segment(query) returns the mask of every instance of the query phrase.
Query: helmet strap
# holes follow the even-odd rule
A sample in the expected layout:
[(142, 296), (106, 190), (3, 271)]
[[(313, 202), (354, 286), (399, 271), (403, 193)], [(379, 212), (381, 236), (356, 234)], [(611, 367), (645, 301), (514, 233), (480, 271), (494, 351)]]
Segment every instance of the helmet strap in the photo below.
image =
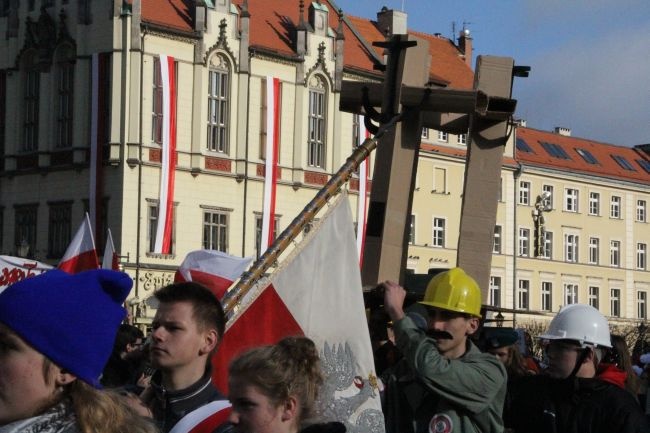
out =
[(591, 349), (588, 347), (586, 347), (581, 350), (580, 351), (577, 357), (576, 363), (573, 370), (569, 376), (568, 378), (574, 378), (578, 372), (582, 365), (589, 355)]

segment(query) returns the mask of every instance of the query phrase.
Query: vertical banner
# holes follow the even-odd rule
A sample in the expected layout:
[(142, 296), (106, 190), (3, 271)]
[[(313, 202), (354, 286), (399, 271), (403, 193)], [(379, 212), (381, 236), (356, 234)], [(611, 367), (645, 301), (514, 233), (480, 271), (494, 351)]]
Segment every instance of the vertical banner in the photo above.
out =
[[(107, 97), (107, 66), (110, 53), (93, 53), (91, 60), (91, 113), (90, 146), (89, 204), (89, 212), (91, 225), (94, 230), (101, 230), (101, 220), (103, 201), (103, 145), (105, 144), (108, 113), (106, 105)], [(99, 233), (95, 232), (93, 238), (98, 238)]]
[(172, 228), (175, 172), (176, 166), (176, 91), (175, 58), (161, 54), (159, 63), (161, 70), (163, 100), (162, 153), (158, 217), (154, 253), (167, 254), (171, 253)]
[[(357, 238), (356, 240), (360, 267), (363, 262), (363, 254), (365, 238), (367, 218), (367, 184), (368, 174), (369, 156), (359, 164), (359, 191), (357, 213)], [(365, 126), (363, 116), (359, 116), (359, 142), (357, 146), (361, 145), (370, 135)]]
[(279, 145), (280, 100), (280, 92), (281, 84), (279, 79), (269, 76), (266, 79), (266, 119), (267, 131), (266, 140), (264, 197), (261, 241), (259, 255), (263, 254), (268, 247), (274, 240), (273, 236), (275, 216), (275, 210)]

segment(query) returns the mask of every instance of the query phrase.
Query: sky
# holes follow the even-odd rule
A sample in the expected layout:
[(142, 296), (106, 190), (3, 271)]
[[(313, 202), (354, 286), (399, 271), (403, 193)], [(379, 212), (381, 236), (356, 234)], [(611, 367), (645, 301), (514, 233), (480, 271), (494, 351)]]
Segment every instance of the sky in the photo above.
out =
[(515, 117), (527, 120), (527, 127), (550, 131), (558, 126), (570, 128), (573, 136), (625, 146), (650, 143), (650, 0), (333, 0), (346, 14), (376, 20), (376, 14), (383, 6), (407, 12), (409, 29), (452, 37), (452, 23), (456, 23), (456, 34), (466, 25), (473, 39), (474, 66), (476, 55), (493, 55), (513, 57), (516, 65), (531, 66), (529, 78), (516, 78), (512, 97), (518, 100)]

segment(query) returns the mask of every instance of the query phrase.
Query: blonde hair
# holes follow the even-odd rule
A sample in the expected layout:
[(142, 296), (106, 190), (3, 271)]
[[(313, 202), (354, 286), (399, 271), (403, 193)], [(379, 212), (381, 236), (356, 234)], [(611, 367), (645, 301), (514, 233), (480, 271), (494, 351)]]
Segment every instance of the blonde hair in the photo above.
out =
[(298, 401), (300, 409), (298, 424), (302, 424), (311, 417), (320, 387), (323, 381), (318, 353), (313, 341), (305, 337), (287, 337), (274, 345), (259, 347), (246, 352), (234, 360), (229, 367), (229, 377), (231, 389), (234, 383), (242, 383), (255, 386), (275, 404), (279, 405), (287, 401), (293, 395)]

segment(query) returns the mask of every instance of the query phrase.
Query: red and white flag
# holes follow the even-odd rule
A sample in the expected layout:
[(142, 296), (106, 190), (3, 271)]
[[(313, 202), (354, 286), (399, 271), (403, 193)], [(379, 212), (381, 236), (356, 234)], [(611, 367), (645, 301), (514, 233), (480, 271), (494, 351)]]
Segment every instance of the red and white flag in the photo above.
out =
[(215, 250), (197, 250), (189, 253), (176, 271), (174, 282), (193, 281), (201, 284), (209, 288), (220, 301), (225, 292), (232, 284), (247, 268), (252, 261), (252, 257), (240, 258)]
[(106, 104), (108, 76), (108, 67), (110, 59), (110, 53), (93, 53), (91, 60), (91, 119), (90, 146), (89, 209), (91, 225), (95, 228), (100, 227), (98, 216), (102, 214), (103, 196), (103, 154), (102, 150), (106, 137), (107, 108)]
[[(358, 171), (359, 181), (357, 215), (357, 246), (360, 267), (363, 261), (363, 256), (367, 218), (367, 185), (368, 173), (369, 157), (365, 158), (359, 166), (359, 173)], [(370, 135), (365, 126), (363, 116), (359, 116), (359, 142), (357, 146), (362, 144)]]
[(373, 357), (363, 301), (360, 271), (350, 208), (347, 195), (343, 193), (325, 215), (273, 274), (258, 281), (240, 304), (238, 309), (228, 322), (226, 331), (213, 362), (213, 379), (220, 389), (227, 391), (227, 369), (231, 359), (248, 348), (275, 343), (284, 336), (304, 335), (314, 340), (320, 352), (325, 381), (321, 391), (321, 410), (325, 417), (345, 422), (349, 431), (380, 432), (384, 430), (377, 380), (374, 369)]
[(263, 254), (268, 247), (273, 243), (277, 179), (279, 148), (280, 117), (281, 85), (280, 79), (269, 76), (266, 79), (266, 120), (267, 130), (266, 138), (264, 198), (263, 205), (262, 230), (260, 250), (259, 255)]
[(112, 236), (111, 230), (108, 228), (106, 243), (102, 263), (102, 269), (106, 269), (119, 270), (119, 258), (115, 248)]
[(59, 263), (58, 268), (63, 271), (73, 274), (88, 270), (99, 268), (99, 262), (97, 254), (88, 213), (86, 213), (81, 225), (75, 235)]
[(9, 286), (24, 279), (39, 275), (48, 270), (52, 269), (52, 266), (40, 262), (19, 257), (0, 255), (0, 293)]
[(154, 252), (161, 254), (171, 254), (172, 223), (173, 213), (174, 187), (176, 162), (176, 101), (175, 58), (160, 54), (160, 70), (162, 85), (162, 104), (163, 120), (162, 129), (161, 170), (158, 215)]

